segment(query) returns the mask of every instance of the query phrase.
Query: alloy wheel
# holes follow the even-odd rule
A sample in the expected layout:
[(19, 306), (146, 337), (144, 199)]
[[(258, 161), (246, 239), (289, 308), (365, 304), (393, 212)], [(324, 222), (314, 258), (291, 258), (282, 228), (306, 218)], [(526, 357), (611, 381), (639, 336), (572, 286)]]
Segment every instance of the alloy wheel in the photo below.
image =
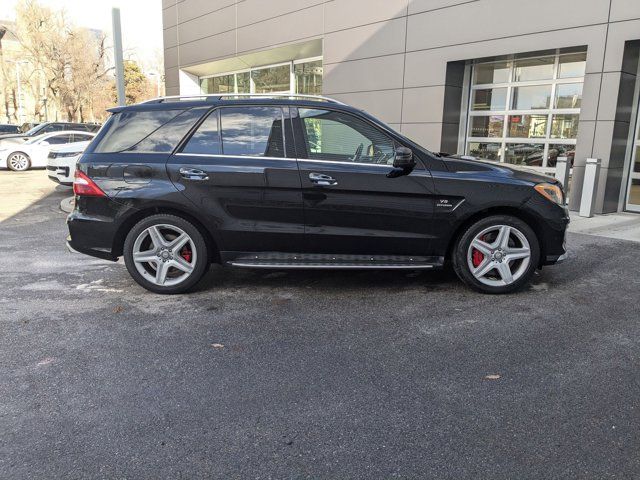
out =
[(474, 237), (469, 246), (467, 254), (467, 262), (471, 273), (477, 280), (486, 285), (495, 287), (511, 285), (524, 275), (528, 268), (531, 260), (531, 247), (525, 235), (517, 228), (507, 225), (496, 225), (484, 229)]
[(18, 171), (22, 171), (27, 170), (29, 165), (29, 161), (28, 157), (24, 154), (20, 153), (13, 153), (9, 158), (9, 166), (14, 170)]
[(194, 243), (190, 236), (183, 230), (175, 226), (166, 224), (160, 224), (149, 227), (139, 234), (134, 243), (132, 255), (135, 267), (140, 274), (149, 281), (158, 286), (174, 286), (180, 284), (190, 277), (196, 265), (197, 259), (197, 251)]

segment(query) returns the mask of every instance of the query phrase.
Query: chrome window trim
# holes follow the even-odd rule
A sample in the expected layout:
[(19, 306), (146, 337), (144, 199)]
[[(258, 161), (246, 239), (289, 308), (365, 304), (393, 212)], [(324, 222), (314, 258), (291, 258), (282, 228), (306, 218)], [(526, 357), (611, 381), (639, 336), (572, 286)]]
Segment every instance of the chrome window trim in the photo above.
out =
[(212, 154), (190, 153), (185, 153), (179, 152), (174, 155), (177, 156), (193, 156), (198, 157), (221, 158), (246, 158), (250, 159), (271, 160), (284, 160), (295, 161), (295, 158), (277, 157), (239, 155)]

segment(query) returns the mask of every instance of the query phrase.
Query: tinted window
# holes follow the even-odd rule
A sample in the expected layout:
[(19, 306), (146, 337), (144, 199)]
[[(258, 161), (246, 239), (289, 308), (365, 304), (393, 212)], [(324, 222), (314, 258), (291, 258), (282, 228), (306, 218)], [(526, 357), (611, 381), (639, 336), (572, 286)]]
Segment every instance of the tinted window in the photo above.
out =
[(74, 134), (73, 141), (76, 142), (88, 141), (92, 139), (94, 137), (90, 135), (76, 134)]
[(281, 109), (277, 107), (236, 107), (232, 108), (221, 108), (220, 113), (223, 150), (224, 155), (247, 156), (284, 157), (284, 144), (282, 123), (283, 117)]
[(131, 111), (125, 111), (114, 114), (111, 118), (108, 129), (98, 144), (95, 149), (95, 153), (99, 153), (120, 152), (129, 149), (140, 142), (166, 123), (184, 111), (184, 109), (178, 110)]
[(182, 151), (183, 153), (198, 154), (208, 154), (213, 155), (222, 153), (219, 130), (219, 126), (218, 111), (215, 111), (207, 117), (187, 143)]
[(171, 153), (188, 132), (202, 116), (206, 112), (207, 108), (195, 108), (186, 111), (175, 117), (163, 125), (143, 140), (129, 149), (129, 151), (152, 153)]
[(70, 143), (72, 138), (72, 134), (65, 134), (63, 135), (58, 135), (47, 138), (49, 139), (44, 140), (50, 144), (48, 145), (63, 144)]
[(305, 138), (306, 152), (303, 152), (303, 158), (378, 164), (393, 164), (395, 147), (393, 140), (380, 130), (363, 120), (351, 115), (333, 111), (314, 109), (299, 109), (300, 119), (303, 125), (302, 132)]

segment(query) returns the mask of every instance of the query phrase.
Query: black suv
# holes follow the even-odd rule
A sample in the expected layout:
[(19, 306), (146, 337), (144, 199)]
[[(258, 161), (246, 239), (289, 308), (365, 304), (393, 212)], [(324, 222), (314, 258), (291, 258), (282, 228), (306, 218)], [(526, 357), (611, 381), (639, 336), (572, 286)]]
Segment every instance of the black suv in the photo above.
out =
[(491, 293), (511, 292), (527, 284), (536, 269), (565, 258), (565, 232), (569, 220), (563, 190), (554, 179), (501, 164), (429, 152), (366, 113), (330, 99), (295, 97), (208, 96), (193, 98), (167, 98), (127, 107), (118, 107), (80, 159), (74, 185), (76, 208), (68, 217), (69, 249), (115, 261), (122, 255), (132, 277), (146, 289), (159, 293), (182, 293), (197, 284), (212, 262), (247, 268), (436, 269), (450, 261), (459, 277), (474, 289)]

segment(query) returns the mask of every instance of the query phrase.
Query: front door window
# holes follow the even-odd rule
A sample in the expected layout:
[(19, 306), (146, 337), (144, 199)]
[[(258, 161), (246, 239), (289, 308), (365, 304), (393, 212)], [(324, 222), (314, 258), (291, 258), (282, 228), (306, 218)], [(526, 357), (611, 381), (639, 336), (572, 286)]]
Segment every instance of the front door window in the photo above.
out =
[(354, 116), (336, 111), (317, 109), (299, 109), (299, 114), (302, 124), (305, 141), (306, 151), (299, 153), (300, 158), (345, 162), (391, 165), (393, 162), (395, 149), (393, 140), (382, 131), (370, 124)]

